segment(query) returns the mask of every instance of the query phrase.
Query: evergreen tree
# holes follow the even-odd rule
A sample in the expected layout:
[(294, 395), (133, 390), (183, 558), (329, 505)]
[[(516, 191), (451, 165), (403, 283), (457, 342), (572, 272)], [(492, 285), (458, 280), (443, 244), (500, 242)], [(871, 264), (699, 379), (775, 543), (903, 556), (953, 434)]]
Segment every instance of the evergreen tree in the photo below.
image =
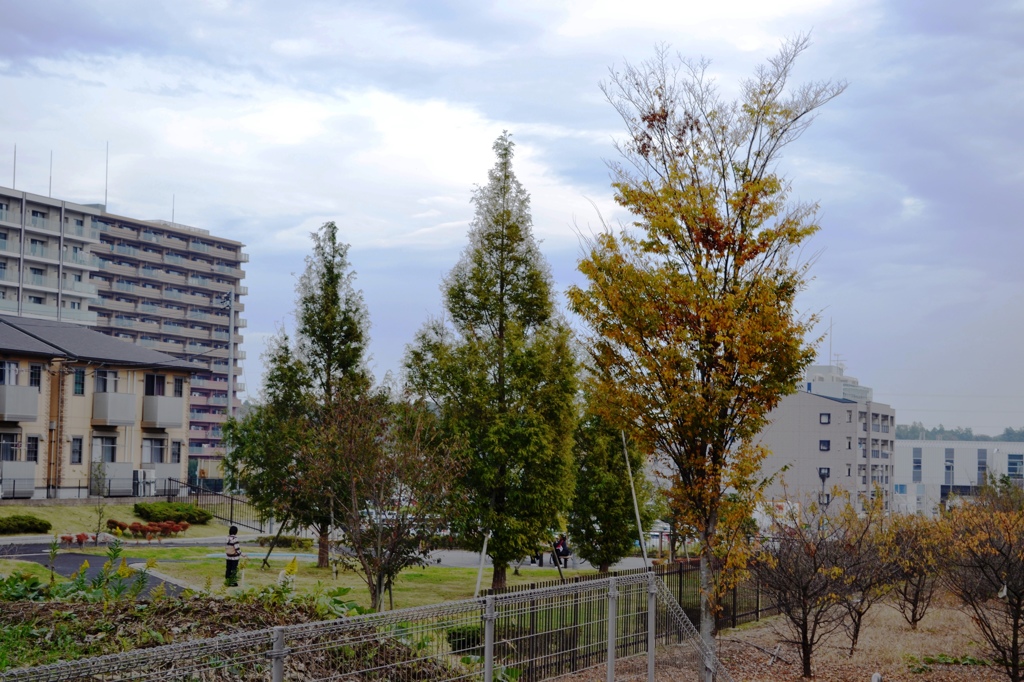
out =
[(329, 534), (334, 518), (331, 492), (341, 486), (339, 458), (351, 457), (329, 436), (332, 416), (339, 411), (339, 401), (361, 400), (371, 382), (364, 365), (368, 320), (360, 292), (351, 287), (354, 276), (347, 259), (348, 245), (339, 242), (335, 223), (327, 222), (313, 235), (314, 251), (306, 259), (306, 270), (298, 282), (297, 325), (294, 344), (284, 332), (272, 341), (268, 353), (268, 371), (264, 384), (264, 400), (241, 421), (230, 421), (225, 428), (225, 439), (231, 448), (225, 462), (229, 477), (245, 489), (259, 508), (298, 527), (313, 527), (319, 536), (318, 567), (327, 567), (329, 555)]
[(604, 573), (613, 564), (629, 554), (642, 533), (637, 529), (629, 473), (625, 458), (628, 453), (643, 529), (649, 529), (656, 515), (649, 503), (653, 491), (644, 474), (644, 457), (634, 441), (628, 441), (624, 450), (623, 432), (595, 409), (590, 409), (577, 426), (574, 451), (575, 457), (576, 484), (572, 509), (567, 518), (567, 526), (576, 553)]
[(539, 544), (545, 544), (569, 503), (572, 495), (571, 444), (574, 419), (575, 363), (569, 345), (570, 331), (554, 312), (551, 277), (534, 240), (528, 195), (512, 171), (513, 143), (506, 132), (494, 144), (497, 160), (486, 185), (477, 189), (473, 198), (476, 213), (469, 234), (469, 244), (441, 287), (448, 319), (430, 321), (415, 339), (407, 354), (406, 365), (410, 389), (437, 405), (446, 428), (465, 442), (465, 470), (461, 483), (466, 508), (453, 523), (464, 536), (481, 544), (488, 534), (487, 551), (494, 564), (493, 587), (504, 587), (508, 563), (534, 552)]

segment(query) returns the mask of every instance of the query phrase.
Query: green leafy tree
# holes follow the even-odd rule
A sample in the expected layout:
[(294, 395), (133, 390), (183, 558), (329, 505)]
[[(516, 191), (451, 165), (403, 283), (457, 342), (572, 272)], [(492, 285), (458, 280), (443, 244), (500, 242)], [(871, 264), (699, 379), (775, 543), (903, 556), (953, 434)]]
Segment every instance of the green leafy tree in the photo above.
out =
[(371, 384), (364, 363), (368, 321), (361, 293), (351, 286), (354, 276), (347, 259), (348, 246), (338, 241), (337, 226), (329, 221), (313, 234), (313, 249), (297, 287), (297, 327), (294, 342), (283, 332), (270, 342), (268, 353), (268, 372), (264, 384), (264, 399), (240, 421), (228, 421), (224, 435), (230, 449), (224, 463), (230, 480), (245, 490), (258, 508), (296, 527), (313, 527), (319, 536), (318, 567), (329, 566), (329, 536), (334, 519), (331, 491), (343, 483), (338, 478), (347, 453), (336, 447), (336, 441), (327, 437), (331, 417), (339, 408), (339, 402), (358, 400)]
[(816, 229), (816, 206), (790, 202), (787, 182), (775, 172), (781, 150), (806, 130), (816, 110), (844, 90), (844, 84), (817, 83), (786, 89), (796, 59), (808, 44), (806, 37), (790, 41), (743, 85), (739, 101), (723, 102), (707, 72), (708, 62), (675, 61), (662, 48), (654, 59), (612, 74), (604, 93), (625, 121), (628, 135), (620, 147), (625, 163), (613, 165), (617, 203), (635, 216), (634, 229), (595, 235), (578, 267), (589, 283), (569, 290), (570, 305), (591, 327), (589, 350), (603, 394), (634, 425), (644, 445), (671, 461), (689, 525), (701, 538), (701, 635), (712, 646), (716, 593), (710, 560), (722, 551), (719, 539), (738, 535), (719, 532), (723, 496), (731, 484), (740, 495), (755, 483), (761, 451), (747, 445), (767, 423), (767, 415), (785, 394), (793, 392), (814, 351), (804, 340), (815, 319), (798, 316), (794, 300), (806, 281), (807, 265), (794, 262), (794, 252)]
[(627, 454), (637, 492), (637, 501), (643, 529), (649, 529), (656, 515), (650, 502), (653, 497), (652, 487), (644, 475), (644, 456), (633, 440), (623, 441), (623, 431), (599, 411), (591, 400), (591, 407), (577, 426), (574, 451), (575, 455), (576, 483), (572, 509), (567, 516), (567, 527), (576, 553), (604, 573), (619, 559), (629, 555), (639, 537), (626, 458)]
[(576, 382), (569, 328), (555, 314), (550, 273), (533, 238), (528, 194), (512, 171), (513, 143), (506, 132), (493, 144), (497, 159), (486, 184), (474, 193), (475, 216), (469, 234), (469, 244), (441, 287), (448, 319), (430, 321), (412, 343), (405, 360), (410, 389), (436, 405), (447, 430), (465, 440), (465, 471), (460, 482), (466, 505), (453, 524), (465, 537), (482, 544), (488, 534), (487, 552), (493, 561), (493, 588), (504, 587), (508, 564), (534, 551), (546, 538), (570, 503), (572, 491), (571, 450)]

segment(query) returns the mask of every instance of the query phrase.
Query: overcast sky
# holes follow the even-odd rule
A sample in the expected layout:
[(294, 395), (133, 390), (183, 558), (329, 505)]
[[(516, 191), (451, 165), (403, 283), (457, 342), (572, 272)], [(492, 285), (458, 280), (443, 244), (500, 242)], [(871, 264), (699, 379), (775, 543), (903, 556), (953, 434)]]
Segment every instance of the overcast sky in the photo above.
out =
[(328, 219), (338, 222), (372, 318), (371, 365), (377, 377), (399, 369), (405, 346), (428, 317), (441, 313), (439, 284), (465, 245), (472, 187), (486, 181), (494, 139), (507, 128), (518, 145), (514, 168), (532, 196), (535, 228), (560, 290), (579, 280), (577, 230), (596, 230), (601, 219), (628, 220), (613, 203), (607, 166), (623, 126), (598, 89), (610, 66), (645, 59), (664, 41), (685, 56), (710, 58), (722, 90), (729, 93), (789, 36), (812, 30), (812, 46), (798, 65), (796, 80), (847, 79), (850, 89), (826, 108), (805, 136), (787, 150), (781, 169), (792, 182), (794, 199), (820, 201), (822, 229), (809, 248), (820, 253), (801, 309), (818, 312), (834, 332), (820, 347), (821, 362), (836, 352), (850, 372), (896, 409), (898, 422), (968, 426), (991, 435), (1024, 424), (1024, 217), (1024, 4), (1019, 0), (753, 0), (439, 2), (235, 1), (8, 0), (0, 26), (0, 185), (11, 186), (17, 144), (17, 189), (47, 195), (53, 151), (52, 196), (87, 204), (104, 200), (104, 146), (110, 145), (108, 210), (127, 216), (170, 220), (174, 196), (175, 220), (244, 242), (248, 251), (244, 379), (251, 395), (260, 383), (262, 342), (279, 326), (293, 327), (294, 284), (310, 246), (309, 233)]

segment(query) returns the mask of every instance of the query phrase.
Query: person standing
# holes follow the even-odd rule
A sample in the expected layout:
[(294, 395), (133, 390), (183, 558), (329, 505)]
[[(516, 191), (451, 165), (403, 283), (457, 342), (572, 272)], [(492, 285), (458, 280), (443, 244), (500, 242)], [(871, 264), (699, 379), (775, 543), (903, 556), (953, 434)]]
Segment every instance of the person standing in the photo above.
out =
[(240, 547), (240, 543), (237, 537), (238, 529), (235, 525), (229, 528), (229, 535), (227, 539), (225, 550), (226, 556), (225, 585), (230, 586), (238, 586), (238, 568), (242, 555)]

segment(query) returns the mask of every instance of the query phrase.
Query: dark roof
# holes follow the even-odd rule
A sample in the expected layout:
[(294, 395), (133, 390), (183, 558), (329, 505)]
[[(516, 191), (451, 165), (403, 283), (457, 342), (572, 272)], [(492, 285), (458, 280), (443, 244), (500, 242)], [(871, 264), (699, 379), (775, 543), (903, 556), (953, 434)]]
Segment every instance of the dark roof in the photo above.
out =
[(47, 355), (51, 357), (66, 357), (76, 360), (121, 366), (164, 368), (193, 371), (190, 364), (173, 356), (106, 335), (80, 325), (48, 319), (38, 319), (0, 315), (0, 350)]
[(857, 401), (849, 399), (843, 398), (839, 398), (813, 393), (807, 391), (801, 390), (801, 392), (820, 398), (836, 402), (850, 404), (857, 404)]

